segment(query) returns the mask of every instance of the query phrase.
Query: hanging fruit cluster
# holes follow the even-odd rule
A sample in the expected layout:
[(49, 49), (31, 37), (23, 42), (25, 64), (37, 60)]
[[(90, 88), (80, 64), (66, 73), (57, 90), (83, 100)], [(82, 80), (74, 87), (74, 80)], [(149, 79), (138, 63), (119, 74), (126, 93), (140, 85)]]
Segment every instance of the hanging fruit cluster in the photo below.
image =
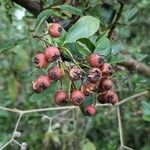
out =
[[(104, 58), (98, 54), (93, 53), (87, 58), (89, 67), (85, 69), (86, 68), (82, 67), (73, 61), (68, 66), (68, 62), (63, 60), (61, 51), (59, 47), (54, 46), (50, 46), (45, 49), (43, 53), (40, 53), (35, 56), (33, 61), (34, 61), (35, 66), (40, 69), (42, 68), (46, 68), (49, 64), (53, 63), (54, 65), (53, 66), (48, 68), (47, 74), (44, 74), (40, 76), (34, 81), (32, 82), (32, 86), (33, 90), (37, 93), (42, 93), (42, 92), (53, 84), (54, 81), (58, 80), (62, 80), (63, 75), (64, 76), (68, 76), (68, 80), (70, 80), (72, 84), (71, 85), (70, 93), (66, 92), (62, 87), (59, 90), (55, 91), (54, 98), (55, 103), (60, 106), (64, 105), (69, 102), (76, 106), (79, 106), (83, 104), (86, 100), (86, 98), (94, 93), (97, 93), (97, 98), (98, 102), (102, 104), (109, 103), (113, 104), (113, 105), (118, 102), (118, 97), (114, 90), (112, 89), (113, 87), (113, 83), (111, 79), (112, 73), (113, 73), (112, 66), (104, 60)], [(49, 33), (52, 38), (56, 38), (60, 37), (63, 30), (61, 26), (57, 23), (52, 23), (49, 28)], [(89, 116), (93, 116), (96, 115), (95, 101), (91, 104), (85, 106), (84, 110), (84, 114)], [(75, 84), (73, 83), (77, 81), (80, 81), (80, 88), (76, 88)], [(66, 69), (62, 68), (61, 67), (60, 63), (64, 63), (62, 64), (65, 65)]]

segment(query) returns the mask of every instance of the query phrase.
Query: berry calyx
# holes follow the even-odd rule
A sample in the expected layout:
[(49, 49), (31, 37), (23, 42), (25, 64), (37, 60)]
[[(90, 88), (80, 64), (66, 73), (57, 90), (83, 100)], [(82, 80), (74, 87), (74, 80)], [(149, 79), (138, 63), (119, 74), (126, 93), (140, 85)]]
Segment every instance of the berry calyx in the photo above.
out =
[(85, 107), (85, 111), (88, 116), (95, 116), (96, 114), (96, 108), (94, 106), (90, 105), (89, 105)]
[(45, 52), (45, 56), (48, 61), (55, 61), (59, 59), (60, 57), (60, 52), (58, 48), (54, 46), (50, 46), (46, 48), (44, 54)]
[(41, 75), (40, 78), (39, 76), (37, 80), (32, 82), (32, 87), (34, 91), (38, 93), (42, 93), (45, 89), (49, 87), (51, 83), (51, 79), (46, 75)]
[(83, 103), (83, 102), (85, 98), (84, 94), (82, 92), (78, 90), (74, 90), (71, 95), (71, 101), (73, 105), (78, 106)]
[(70, 69), (69, 74), (70, 79), (76, 81), (74, 80), (78, 80), (81, 79), (82, 75), (82, 72), (81, 71), (78, 67), (74, 66)]
[(59, 80), (63, 74), (62, 70), (60, 70), (62, 69), (57, 66), (54, 66), (54, 67), (48, 70), (48, 74), (51, 79), (54, 80)]
[(107, 78), (111, 76), (113, 72), (112, 66), (110, 64), (106, 63), (102, 64), (102, 66), (100, 67), (101, 73), (102, 71), (102, 76), (105, 78)]
[(97, 90), (98, 86), (98, 84), (96, 83), (92, 83), (88, 82), (88, 83), (82, 85), (80, 89), (81, 89), (82, 93), (86, 96), (88, 96), (94, 93), (92, 92), (95, 92)]
[(42, 53), (40, 53), (36, 55), (33, 60), (35, 67), (40, 68), (45, 68), (48, 64), (48, 63), (44, 54)]
[(102, 74), (100, 70), (101, 69), (96, 68), (92, 68), (89, 73), (88, 77), (91, 82), (97, 82), (101, 80)]
[(56, 38), (60, 37), (62, 32), (62, 28), (60, 24), (56, 23), (52, 23), (49, 27), (49, 33), (51, 37)]
[(61, 90), (57, 91), (54, 95), (54, 100), (56, 104), (61, 106), (62, 105), (63, 105), (67, 103), (68, 95), (65, 91)]
[(100, 67), (104, 61), (102, 57), (100, 55), (96, 54), (91, 54), (89, 57), (89, 63), (91, 66), (92, 67)]

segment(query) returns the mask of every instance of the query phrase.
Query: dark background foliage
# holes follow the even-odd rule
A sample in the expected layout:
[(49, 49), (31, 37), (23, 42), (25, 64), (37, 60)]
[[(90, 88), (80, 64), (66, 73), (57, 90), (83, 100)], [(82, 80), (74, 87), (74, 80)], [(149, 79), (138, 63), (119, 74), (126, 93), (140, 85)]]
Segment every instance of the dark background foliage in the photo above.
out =
[[(106, 56), (109, 62), (113, 65), (115, 71), (113, 78), (117, 92), (120, 100), (140, 92), (150, 90), (150, 67), (150, 37), (150, 0), (135, 0), (129, 1), (105, 0), (101, 1), (95, 0), (85, 1), (81, 0), (75, 1), (66, 1), (65, 3), (59, 0), (25, 1), (20, 2), (17, 0), (2, 0), (0, 3), (0, 76), (0, 106), (23, 109), (23, 110), (47, 107), (55, 107), (52, 97), (55, 90), (59, 87), (54, 85), (49, 91), (39, 95), (32, 92), (31, 87), (32, 81), (39, 75), (46, 70), (36, 70), (32, 63), (32, 59), (36, 53), (42, 51), (45, 46), (43, 41), (39, 38), (45, 31), (47, 22), (58, 21), (61, 23), (66, 31), (78, 20), (80, 16), (85, 16), (89, 15), (95, 17), (100, 20), (100, 33), (89, 38), (79, 39), (77, 43), (75, 42), (66, 45), (73, 55), (88, 55), (88, 50), (94, 47), (96, 51)], [(117, 115), (113, 107), (98, 107), (96, 117), (86, 117), (78, 110), (73, 110), (61, 117), (55, 120), (52, 125), (52, 130), (48, 130), (49, 122), (40, 120), (44, 114), (52, 117), (58, 114), (60, 111), (52, 111), (44, 113), (40, 113), (30, 114), (23, 117), (18, 130), (22, 132), (22, 136), (17, 140), (20, 142), (26, 142), (30, 150), (64, 149), (75, 150), (79, 149), (88, 150), (117, 150), (120, 146)], [(149, 126), (150, 116), (150, 110), (149, 95), (145, 95), (137, 98), (124, 104), (120, 107), (122, 120), (125, 145), (137, 150), (150, 150), (150, 130)], [(0, 147), (6, 143), (11, 137), (17, 118), (17, 114), (7, 112), (0, 109)], [(15, 144), (11, 144), (5, 149), (20, 149)], [(63, 36), (58, 42), (60, 45), (63, 40)], [(108, 40), (107, 33), (111, 34)], [(74, 50), (75, 45), (78, 52)], [(74, 38), (74, 34), (70, 36)], [(97, 39), (97, 44), (94, 40)], [(117, 15), (119, 18), (115, 19)], [(68, 7), (72, 5), (74, 7)], [(51, 40), (46, 38), (45, 40)]]

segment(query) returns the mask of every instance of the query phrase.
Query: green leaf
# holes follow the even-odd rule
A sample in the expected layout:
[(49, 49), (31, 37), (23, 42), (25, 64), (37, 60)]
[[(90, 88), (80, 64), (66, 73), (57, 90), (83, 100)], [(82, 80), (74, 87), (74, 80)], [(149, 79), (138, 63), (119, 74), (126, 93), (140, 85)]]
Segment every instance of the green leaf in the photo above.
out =
[(96, 150), (96, 148), (94, 144), (92, 142), (88, 141), (83, 145), (83, 146), (82, 150)]
[(114, 55), (116, 56), (112, 56), (109, 61), (110, 64), (114, 64), (119, 63), (124, 61), (126, 59), (121, 55)]
[(96, 47), (94, 51), (94, 53), (101, 54), (99, 55), (107, 56), (110, 52), (110, 42), (108, 38), (104, 36), (105, 37), (100, 38), (96, 43)]
[(85, 56), (87, 56), (91, 53), (90, 50), (86, 47), (87, 46), (81, 43), (81, 42), (77, 41), (76, 44), (77, 49), (79, 52), (81, 54)]
[(95, 33), (99, 28), (100, 21), (98, 19), (91, 16), (85, 16), (83, 17), (82, 17), (71, 27), (66, 35), (66, 38), (64, 43), (72, 43), (81, 38), (87, 38), (95, 34)]
[(36, 32), (39, 28), (47, 18), (51, 15), (52, 15), (53, 11), (52, 9), (47, 9), (43, 11), (38, 15), (38, 16), (35, 23), (35, 30)]
[(82, 38), (78, 40), (80, 42), (85, 45), (86, 45), (87, 49), (88, 48), (92, 53), (95, 48), (95, 46), (93, 42), (91, 42), (91, 40), (87, 38)]
[(14, 47), (20, 44), (28, 39), (27, 37), (23, 37), (25, 38), (15, 39), (17, 38), (10, 39), (6, 41), (4, 41), (1, 43), (0, 44), (0, 53), (4, 51)]
[(114, 56), (115, 55), (121, 51), (122, 49), (123, 51), (123, 46), (121, 42), (115, 42), (117, 43), (113, 43), (111, 46), (111, 52)]
[(60, 5), (56, 7), (59, 8), (63, 11), (66, 11), (72, 14), (79, 15), (77, 16), (82, 16), (83, 14), (82, 10), (78, 8), (74, 7), (71, 6), (71, 5), (63, 4), (65, 5)]

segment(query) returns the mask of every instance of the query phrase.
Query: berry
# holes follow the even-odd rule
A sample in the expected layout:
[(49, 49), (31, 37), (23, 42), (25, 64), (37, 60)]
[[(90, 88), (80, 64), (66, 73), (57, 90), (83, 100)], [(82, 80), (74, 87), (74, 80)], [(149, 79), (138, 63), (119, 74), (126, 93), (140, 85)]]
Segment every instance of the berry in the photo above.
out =
[(96, 114), (96, 110), (94, 106), (90, 105), (89, 105), (85, 107), (86, 114), (89, 116), (95, 116)]
[(82, 73), (80, 69), (77, 67), (75, 66), (71, 68), (69, 72), (69, 76), (71, 80), (77, 80), (81, 79), (82, 75)]
[(49, 28), (49, 33), (51, 37), (56, 38), (60, 37), (62, 32), (62, 28), (60, 24), (56, 23), (52, 23)]
[(107, 91), (112, 89), (113, 84), (112, 80), (108, 79), (104, 79), (106, 80), (102, 80), (100, 84), (99, 91), (102, 92)]
[(48, 70), (49, 77), (53, 80), (59, 80), (61, 77), (63, 73), (61, 69), (62, 68), (57, 67), (59, 66), (54, 66), (54, 67)]
[(82, 93), (86, 96), (90, 96), (89, 95), (93, 94), (93, 91), (94, 93), (97, 89), (99, 84), (98, 83), (94, 83), (94, 84), (89, 82), (87, 83), (82, 85), (80, 89), (81, 89)]
[(72, 93), (71, 97), (71, 101), (73, 105), (78, 106), (83, 103), (83, 102), (85, 98), (84, 94), (80, 91), (78, 90), (74, 90)]
[(50, 46), (44, 50), (46, 51), (44, 52), (47, 60), (50, 61), (55, 61), (60, 58), (60, 52), (58, 48), (54, 46)]
[(48, 63), (44, 54), (42, 53), (40, 53), (36, 55), (33, 60), (34, 63), (37, 68), (43, 68), (47, 66), (48, 64)]
[(63, 105), (67, 103), (68, 95), (67, 93), (62, 90), (60, 90), (56, 92), (54, 96), (54, 100), (57, 105)]
[(89, 63), (91, 66), (92, 67), (100, 67), (104, 61), (102, 57), (100, 55), (96, 54), (91, 54), (89, 57)]
[(92, 68), (89, 73), (88, 77), (91, 82), (97, 82), (101, 80), (102, 74), (100, 70), (101, 69), (96, 68)]
[(41, 75), (37, 80), (32, 82), (32, 87), (34, 91), (38, 93), (42, 93), (45, 89), (49, 87), (51, 83), (51, 79), (46, 75)]
[(107, 78), (111, 76), (113, 72), (112, 66), (110, 64), (106, 63), (105, 63), (100, 67), (101, 73), (102, 71), (102, 76), (105, 78)]
[(98, 99), (98, 101), (101, 103), (110, 103), (114, 105), (114, 104), (118, 102), (118, 97), (116, 93), (112, 90), (110, 90), (100, 96), (99, 94)]

